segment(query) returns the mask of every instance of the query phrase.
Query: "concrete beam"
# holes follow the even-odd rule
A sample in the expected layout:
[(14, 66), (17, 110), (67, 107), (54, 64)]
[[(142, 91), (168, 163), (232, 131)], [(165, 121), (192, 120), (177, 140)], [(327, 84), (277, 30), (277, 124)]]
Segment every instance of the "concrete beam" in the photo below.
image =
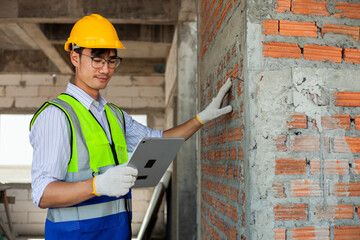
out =
[[(171, 43), (144, 42), (136, 41), (122, 41), (123, 45), (127, 48), (124, 50), (118, 50), (118, 55), (121, 57), (129, 59), (130, 58), (139, 59), (137, 58), (148, 59), (166, 59), (169, 53), (171, 47)], [(65, 40), (58, 40), (56, 41), (50, 41), (53, 45), (57, 45), (62, 47), (57, 49), (61, 50), (62, 50)]]
[(126, 58), (163, 58), (165, 59), (168, 55), (171, 45), (171, 43), (161, 43), (147, 42), (127, 41), (123, 41), (123, 43), (126, 48), (126, 50), (119, 50), (119, 56)]
[(120, 66), (116, 69), (115, 73), (117, 74), (124, 75), (130, 75), (128, 74), (137, 75), (154, 75), (163, 74), (165, 70), (165, 63), (166, 65), (165, 59), (144, 59), (124, 58), (124, 59)]
[(23, 29), (16, 23), (11, 23), (3, 24), (5, 23), (0, 23), (0, 41), (1, 43), (0, 48), (3, 49), (39, 49), (39, 48)]
[(0, 59), (0, 73), (15, 73), (38, 72), (44, 72), (53, 73), (59, 72), (57, 68), (41, 50), (30, 50), (26, 49), (16, 50), (6, 50), (0, 49), (0, 56), (2, 56)]
[(196, 1), (190, 0), (180, 0), (180, 7), (178, 16), (178, 20), (181, 22), (192, 21), (196, 21), (196, 13), (197, 15), (196, 8)]
[(40, 29), (38, 25), (37, 24), (29, 23), (22, 23), (21, 26), (40, 48), (50, 60), (54, 63), (61, 73), (70, 73), (74, 72), (72, 70), (61, 57), (60, 55), (52, 45), (47, 38)]
[[(159, 24), (155, 25), (137, 24), (113, 24), (117, 32), (118, 36), (121, 41), (129, 41), (152, 42), (160, 42), (171, 43), (172, 39), (173, 39), (174, 27), (173, 25), (165, 25)], [(54, 24), (50, 23), (48, 24), (41, 24), (40, 27), (48, 39), (53, 43), (59, 44), (57, 43), (63, 44), (69, 36), (69, 35), (74, 24)]]
[[(4, 50), (0, 49), (0, 55), (5, 57), (0, 58), (0, 72), (14, 73), (31, 72), (44, 72), (55, 73), (59, 72), (57, 68), (44, 53), (43, 51), (39, 50)], [(165, 58), (138, 58), (124, 57), (124, 59), (120, 66), (115, 70), (115, 74), (126, 75), (139, 75), (143, 76), (152, 75), (163, 74), (166, 63)], [(69, 68), (73, 68), (69, 59), (69, 54), (63, 50), (63, 45), (54, 45), (60, 55), (63, 61), (67, 64)], [(118, 55), (122, 56), (124, 55), (120, 54)]]
[(43, 0), (25, 1), (20, 0), (14, 1), (0, 0), (0, 22), (8, 22), (49, 23), (73, 23), (85, 15), (96, 13), (104, 16), (115, 23), (143, 23), (147, 24), (154, 23), (166, 23), (171, 24), (177, 21), (178, 0), (159, 0), (145, 1), (141, 0), (123, 1), (104, 0), (100, 1), (70, 0), (59, 1), (55, 0), (41, 1)]

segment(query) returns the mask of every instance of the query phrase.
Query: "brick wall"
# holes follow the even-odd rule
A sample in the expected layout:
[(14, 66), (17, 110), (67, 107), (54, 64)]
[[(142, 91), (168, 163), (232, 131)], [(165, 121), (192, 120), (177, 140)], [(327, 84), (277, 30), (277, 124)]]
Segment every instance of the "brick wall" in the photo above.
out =
[(207, 124), (201, 133), (201, 239), (276, 239), (280, 240), (299, 239), (360, 239), (359, 199), (360, 177), (359, 173), (360, 153), (359, 111), (360, 107), (360, 49), (359, 36), (360, 32), (359, 1), (276, 0), (272, 1), (230, 1), (204, 0), (199, 3), (199, 51), (200, 109), (205, 108), (229, 75), (233, 80), (233, 87), (226, 99), (233, 107), (233, 113)]
[[(254, 100), (250, 99), (249, 105), (254, 107), (251, 111), (249, 125), (256, 130), (249, 130), (250, 138), (254, 137), (257, 149), (250, 152), (260, 156), (250, 160), (249, 172), (255, 171), (260, 175), (250, 179), (258, 184), (265, 184), (263, 188), (256, 189), (252, 192), (255, 199), (266, 199), (262, 213), (257, 212), (250, 205), (250, 217), (253, 213), (258, 223), (248, 223), (252, 230), (248, 235), (252, 236), (256, 235), (261, 239), (357, 239), (360, 235), (358, 208), (360, 179), (357, 169), (360, 146), (360, 133), (356, 124), (360, 108), (359, 93), (360, 89), (359, 68), (360, 46), (359, 42), (360, 24), (359, 16), (353, 13), (359, 12), (360, 3), (349, 1), (277, 0), (265, 11), (247, 23), (254, 27), (250, 32), (259, 34), (255, 43), (262, 45), (260, 54), (248, 58), (253, 60), (257, 59), (260, 63), (250, 75), (249, 93), (256, 92)], [(270, 221), (261, 223), (260, 217), (267, 216)], [(250, 167), (254, 161), (257, 167)], [(265, 179), (260, 176), (267, 175)]]
[[(299, 0), (278, 0), (275, 12), (284, 13), (276, 15), (279, 19), (268, 19), (263, 21), (263, 35), (272, 35), (289, 36), (281, 39), (287, 42), (269, 41), (263, 42), (263, 57), (304, 59), (316, 61), (341, 63), (343, 62), (360, 64), (360, 55), (359, 40), (360, 28), (357, 14), (360, 8), (360, 4), (352, 3), (345, 3), (329, 1)], [(291, 37), (303, 37), (314, 38), (311, 43), (300, 43)], [(333, 43), (327, 40), (335, 35), (343, 38), (343, 44)], [(322, 19), (318, 22), (319, 16), (323, 17), (325, 16), (336, 24), (329, 24)], [(292, 21), (287, 19), (294, 18), (290, 15), (303, 15), (300, 21), (296, 20)], [(345, 42), (351, 42), (353, 47), (348, 46)], [(347, 19), (354, 19), (352, 22)]]
[(241, 34), (233, 32), (232, 28), (242, 20), (240, 1), (204, 0), (198, 2), (201, 10), (199, 21), (199, 57), (200, 73), (199, 77), (200, 85), (199, 97), (200, 109), (204, 109), (211, 101), (228, 78), (232, 78), (233, 86), (230, 92), (225, 98), (224, 102), (233, 106), (233, 113), (207, 123), (201, 132), (201, 162), (199, 166), (201, 173), (200, 191), (201, 205), (201, 239), (239, 239), (244, 232), (244, 207), (245, 203), (244, 172), (244, 160), (243, 153), (244, 147), (243, 133), (244, 129), (243, 108), (243, 97), (244, 79), (242, 73), (243, 60), (241, 42)]

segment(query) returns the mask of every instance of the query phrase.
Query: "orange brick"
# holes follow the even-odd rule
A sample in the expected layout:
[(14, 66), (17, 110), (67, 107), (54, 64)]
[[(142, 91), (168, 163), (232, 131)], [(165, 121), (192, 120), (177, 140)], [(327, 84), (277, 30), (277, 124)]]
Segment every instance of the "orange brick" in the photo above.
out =
[(264, 43), (264, 47), (263, 52), (264, 57), (281, 58), (288, 58), (301, 59), (301, 50), (298, 44), (293, 43), (273, 42), (267, 42), (269, 43)]
[(339, 182), (334, 185), (334, 195), (337, 196), (360, 196), (360, 182), (348, 182), (350, 183)]
[(294, 240), (298, 240), (313, 239), (313, 240), (317, 239), (321, 240), (320, 239), (326, 240), (324, 239), (330, 239), (330, 232), (328, 227), (307, 227), (303, 228), (299, 228), (291, 229), (291, 239)]
[(227, 202), (226, 204), (226, 216), (230, 218), (235, 222), (237, 222), (238, 215), (237, 213), (237, 209), (229, 204)]
[(326, 152), (330, 152), (330, 138), (328, 137), (324, 137), (324, 149)]
[(305, 37), (313, 37), (317, 38), (318, 34), (318, 29), (315, 23), (316, 22), (300, 22), (294, 21), (280, 20), (280, 35), (284, 36)]
[(275, 12), (283, 12), (290, 11), (291, 4), (291, 0), (277, 0), (277, 9), (275, 9)]
[(311, 60), (326, 62), (327, 61), (339, 63), (343, 62), (342, 61), (342, 48), (327, 46), (314, 45), (310, 44), (305, 44), (304, 49), (304, 59)]
[(354, 213), (354, 209), (353, 204), (338, 204), (335, 206), (327, 206), (319, 205), (316, 206), (316, 211), (315, 216), (316, 214), (317, 219), (322, 219), (326, 220), (335, 219), (353, 219)]
[(291, 181), (290, 189), (291, 191), (291, 197), (317, 197), (322, 196), (322, 191), (320, 187), (320, 183), (318, 181), (300, 180), (293, 180), (295, 181)]
[(280, 21), (271, 19), (269, 20), (263, 21), (263, 29), (266, 31), (262, 32), (266, 35), (277, 35), (279, 31), (279, 22)]
[(292, 12), (296, 14), (310, 15), (325, 16), (330, 16), (330, 14), (327, 9), (326, 6), (327, 1), (304, 0), (303, 0), (292, 0)]
[(355, 128), (356, 130), (360, 130), (360, 115), (356, 116), (354, 121), (355, 123)]
[(360, 64), (360, 49), (353, 49), (345, 48), (344, 51), (344, 60), (349, 63), (353, 63)]
[(276, 175), (302, 175), (306, 173), (306, 159), (304, 158), (300, 158), (302, 159), (276, 159), (276, 163), (275, 172)]
[(360, 19), (360, 4), (342, 3), (338, 2), (335, 6), (336, 9), (342, 11), (342, 12), (334, 14), (334, 16), (341, 18), (351, 18)]
[(360, 219), (360, 203), (357, 208), (358, 219), (359, 217)]
[(286, 142), (287, 138), (286, 136), (282, 136), (274, 140), (275, 142), (276, 147), (278, 151), (283, 151), (283, 152), (287, 151)]
[[(333, 174), (340, 175), (345, 175), (349, 174), (349, 161), (347, 160), (341, 159), (339, 160), (327, 160), (325, 161), (325, 165), (326, 173), (330, 175), (335, 175)], [(315, 159), (310, 162), (310, 170), (312, 174), (320, 174), (320, 161), (319, 159)]]
[(307, 209), (308, 205), (306, 204), (279, 204), (274, 207), (275, 220), (307, 220)]
[(360, 159), (355, 159), (354, 162), (354, 170), (356, 174), (360, 174)]
[[(239, 73), (239, 63), (236, 63), (232, 69), (226, 73), (226, 78), (230, 78), (233, 79), (238, 77)], [(219, 89), (220, 91), (220, 88)]]
[(319, 137), (313, 136), (290, 136), (290, 150), (296, 152), (317, 152), (319, 151), (320, 143)]
[(235, 141), (241, 141), (243, 136), (243, 129), (241, 128), (235, 128), (231, 130), (229, 130), (228, 137), (228, 142)]
[(336, 106), (351, 107), (360, 107), (360, 92), (339, 92), (333, 94), (336, 96), (335, 100), (335, 104)]
[(274, 193), (274, 197), (277, 198), (285, 198), (286, 196), (284, 192), (284, 182), (275, 182), (275, 184), (274, 182), (272, 186)]
[(347, 35), (350, 37), (352, 37), (355, 41), (359, 41), (360, 27), (355, 27), (343, 25), (338, 25), (326, 24), (321, 28), (321, 32), (322, 36), (327, 33), (342, 34)]
[(241, 148), (239, 148), (238, 153), (239, 159), (242, 161), (244, 161), (244, 150)]
[(351, 122), (350, 117), (349, 115), (334, 115), (336, 116), (328, 117), (321, 117), (322, 127), (325, 129), (340, 129), (349, 130)]
[(334, 140), (334, 152), (339, 153), (360, 153), (360, 137), (335, 137)]
[(307, 127), (307, 116), (301, 115), (292, 115), (292, 118), (295, 120), (291, 122), (287, 122), (288, 128), (289, 129), (295, 129), (299, 128), (306, 129)]
[(275, 240), (286, 240), (286, 229), (276, 229), (274, 230), (275, 236)]
[(339, 226), (334, 228), (334, 239), (339, 240), (349, 240), (353, 239), (355, 240), (359, 239), (360, 233), (360, 226)]

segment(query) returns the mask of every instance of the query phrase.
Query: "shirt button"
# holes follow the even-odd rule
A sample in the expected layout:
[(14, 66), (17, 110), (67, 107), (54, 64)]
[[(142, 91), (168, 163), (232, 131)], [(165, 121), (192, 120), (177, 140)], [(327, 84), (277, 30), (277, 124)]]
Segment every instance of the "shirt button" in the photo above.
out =
[(99, 103), (96, 101), (94, 101), (93, 104), (97, 109), (99, 107)]

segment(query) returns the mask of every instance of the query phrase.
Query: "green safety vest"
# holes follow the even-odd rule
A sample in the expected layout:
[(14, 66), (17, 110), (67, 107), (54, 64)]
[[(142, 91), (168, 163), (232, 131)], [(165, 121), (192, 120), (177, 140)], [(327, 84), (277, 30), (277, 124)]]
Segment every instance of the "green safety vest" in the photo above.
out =
[(66, 181), (74, 182), (91, 178), (96, 174), (101, 173), (110, 166), (126, 163), (128, 161), (127, 152), (127, 148), (124, 134), (125, 130), (124, 118), (121, 110), (113, 104), (108, 104), (104, 105), (112, 140), (112, 144), (110, 144), (105, 132), (92, 113), (83, 106), (80, 102), (70, 95), (62, 94), (59, 97), (45, 103), (35, 114), (31, 122), (31, 128), (37, 117), (44, 109), (50, 105), (54, 105), (63, 111), (67, 118), (71, 132), (71, 156), (68, 165)]
[[(105, 132), (92, 113), (83, 106), (80, 102), (70, 95), (62, 94), (60, 96), (44, 104), (35, 114), (31, 121), (30, 130), (38, 115), (47, 107), (51, 105), (55, 106), (64, 112), (67, 119), (68, 127), (70, 134), (71, 155), (68, 164), (67, 173), (65, 179), (66, 182), (75, 182), (89, 179), (98, 174), (104, 173), (107, 169), (119, 164), (128, 162), (127, 151), (127, 147), (125, 139), (125, 125), (123, 113), (119, 108), (112, 104), (105, 104), (105, 111), (113, 144), (110, 144)], [(107, 196), (96, 197), (76, 206), (61, 208), (52, 208), (48, 209), (47, 220), (45, 228), (53, 229), (52, 232), (58, 232), (65, 226), (53, 224), (73, 224), (74, 222), (90, 219), (101, 219), (116, 214), (120, 214), (123, 223), (127, 223), (129, 214), (131, 214), (131, 190), (125, 198), (111, 198), (111, 202)], [(95, 230), (95, 224), (90, 228)], [(125, 209), (126, 203), (129, 209)], [(105, 225), (101, 225), (103, 229)]]

